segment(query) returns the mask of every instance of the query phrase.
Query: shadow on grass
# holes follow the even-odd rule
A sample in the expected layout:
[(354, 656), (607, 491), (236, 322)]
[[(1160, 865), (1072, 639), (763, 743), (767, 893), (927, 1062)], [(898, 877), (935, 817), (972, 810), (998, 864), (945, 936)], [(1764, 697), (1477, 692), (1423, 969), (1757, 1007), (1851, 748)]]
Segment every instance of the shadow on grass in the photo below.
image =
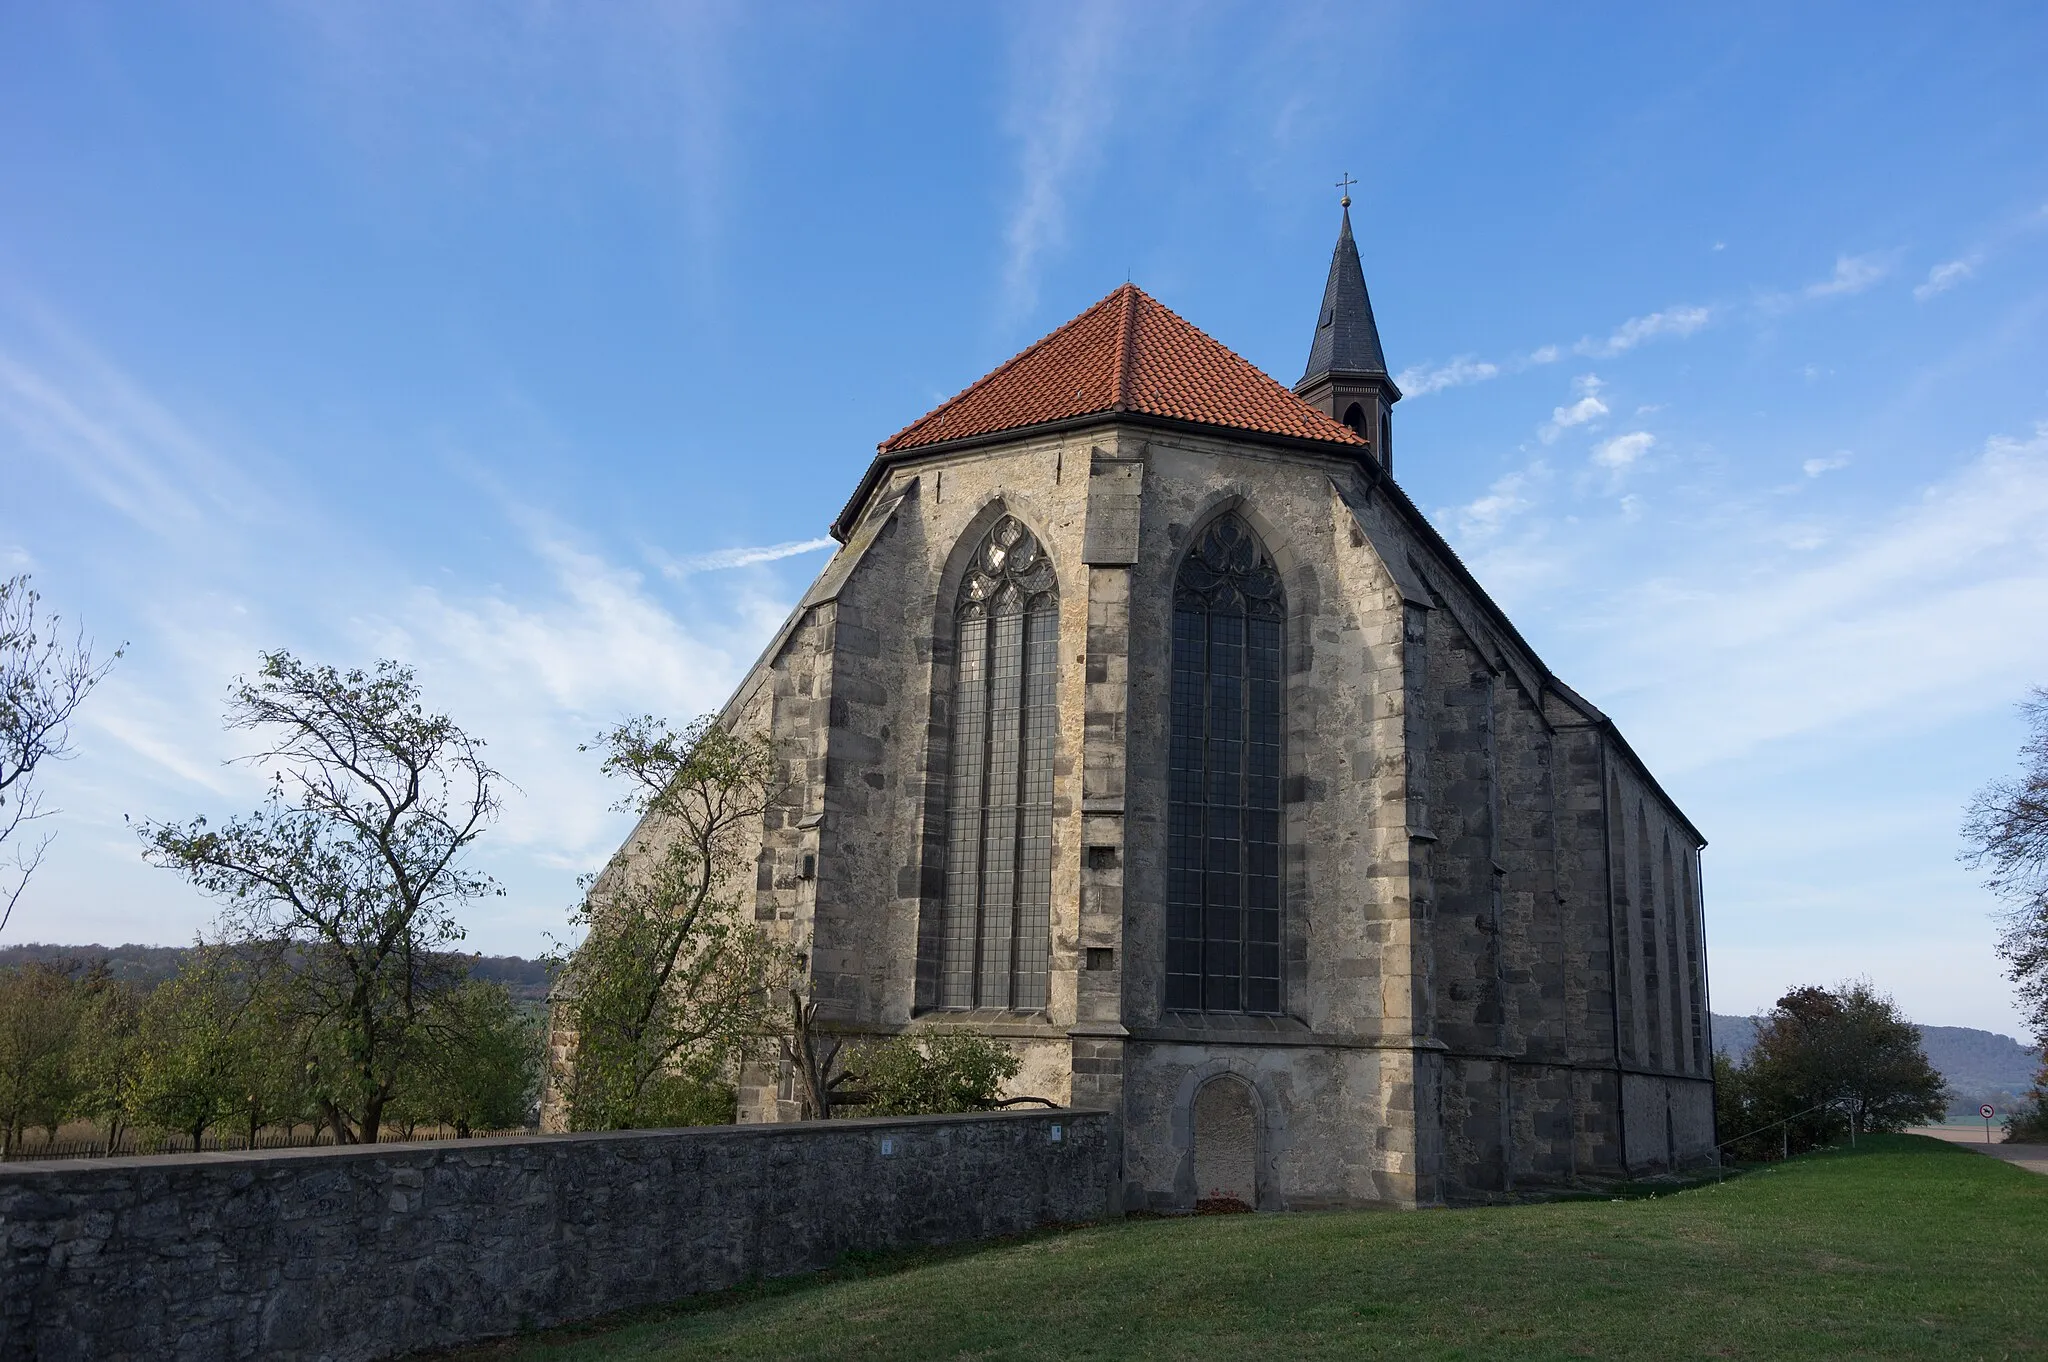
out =
[(668, 1302), (633, 1307), (542, 1329), (524, 1329), (495, 1339), (448, 1348), (405, 1354), (401, 1362), (484, 1362), (530, 1355), (533, 1351), (562, 1348), (627, 1328), (658, 1324), (811, 1292), (834, 1284), (890, 1277), (928, 1267), (1075, 1233), (1102, 1229), (1120, 1222), (1056, 1224), (1025, 1233), (981, 1239), (952, 1245), (848, 1251), (829, 1267), (772, 1278), (756, 1278), (727, 1289), (694, 1293)]

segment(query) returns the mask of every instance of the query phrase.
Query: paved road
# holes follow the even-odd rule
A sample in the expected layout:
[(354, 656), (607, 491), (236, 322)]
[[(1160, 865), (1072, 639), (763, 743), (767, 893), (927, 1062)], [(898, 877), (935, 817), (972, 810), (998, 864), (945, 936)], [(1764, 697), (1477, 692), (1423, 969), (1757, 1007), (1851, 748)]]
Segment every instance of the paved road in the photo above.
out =
[(2032, 1172), (2048, 1175), (2048, 1145), (1999, 1143), (2003, 1133), (1994, 1126), (1992, 1133), (1993, 1143), (1985, 1143), (1982, 1127), (1931, 1126), (1911, 1128), (1908, 1133), (1923, 1135), (1962, 1145), (2005, 1160)]

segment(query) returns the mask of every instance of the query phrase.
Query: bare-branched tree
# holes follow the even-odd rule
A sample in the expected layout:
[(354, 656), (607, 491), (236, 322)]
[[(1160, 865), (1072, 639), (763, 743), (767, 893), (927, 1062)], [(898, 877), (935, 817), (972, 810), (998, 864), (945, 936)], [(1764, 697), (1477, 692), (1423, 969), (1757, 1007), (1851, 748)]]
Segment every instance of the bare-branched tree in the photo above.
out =
[(13, 910), (47, 850), (52, 834), (30, 837), (26, 826), (54, 811), (43, 808), (35, 777), (42, 763), (63, 760), (71, 753), (70, 720), (121, 652), (96, 665), (82, 631), (65, 639), (58, 616), (41, 611), (40, 598), (24, 574), (0, 581), (0, 931), (4, 931)]
[(1987, 871), (1987, 886), (2008, 904), (1998, 947), (2027, 1012), (2037, 1044), (2048, 1045), (2048, 687), (2042, 687), (2021, 707), (2029, 722), (2029, 736), (2021, 751), (2023, 769), (2018, 776), (1992, 781), (1974, 796), (1964, 822), (1965, 864)]
[(388, 660), (368, 672), (309, 665), (283, 651), (266, 654), (258, 677), (236, 683), (228, 726), (266, 734), (266, 746), (247, 760), (269, 771), (273, 788), (266, 808), (214, 828), (202, 817), (183, 825), (154, 823), (143, 828), (146, 858), (181, 873), (224, 905), (219, 929), (224, 941), (280, 978), (283, 1023), (305, 1039), (318, 1108), (339, 1142), (375, 1142), (387, 1103), (422, 1043), (426, 1023), (465, 975), (447, 948), (464, 936), (454, 911), (468, 901), (501, 891), (489, 877), (465, 867), (465, 853), (496, 815), (498, 774), (481, 757), (482, 744), (445, 716), (424, 711), (412, 670)]

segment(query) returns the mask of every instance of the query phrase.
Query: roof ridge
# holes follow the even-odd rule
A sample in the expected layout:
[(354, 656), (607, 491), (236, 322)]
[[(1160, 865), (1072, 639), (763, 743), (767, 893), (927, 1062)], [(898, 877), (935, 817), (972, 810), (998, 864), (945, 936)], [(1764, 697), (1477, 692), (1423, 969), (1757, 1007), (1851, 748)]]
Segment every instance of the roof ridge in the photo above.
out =
[(1304, 400), (1266, 372), (1129, 281), (882, 442), (878, 452), (884, 455), (1089, 415), (1144, 415), (1351, 446), (1364, 444), (1358, 435)]
[(1138, 338), (1138, 312), (1140, 300), (1152, 301), (1128, 281), (1120, 290), (1124, 295), (1124, 313), (1115, 365), (1115, 382), (1116, 390), (1113, 411), (1124, 412), (1131, 410), (1130, 399), (1137, 360)]
[(1112, 291), (1008, 359), (960, 391), (924, 413), (879, 443), (878, 448), (886, 449), (911, 430), (955, 407), (971, 395), (985, 388), (1068, 332), (1076, 328), (1099, 310), (1116, 299), (1118, 291)]

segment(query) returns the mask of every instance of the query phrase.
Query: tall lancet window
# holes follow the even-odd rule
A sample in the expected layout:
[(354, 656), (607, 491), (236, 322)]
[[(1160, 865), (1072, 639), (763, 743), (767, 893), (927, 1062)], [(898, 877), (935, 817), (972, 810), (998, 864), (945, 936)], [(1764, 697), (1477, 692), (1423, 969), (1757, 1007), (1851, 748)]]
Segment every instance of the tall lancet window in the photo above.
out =
[(1211, 524), (1184, 561), (1176, 578), (1172, 668), (1166, 1006), (1172, 1009), (1276, 1014), (1281, 1010), (1280, 916), (1281, 698), (1285, 606), (1280, 576), (1249, 527), (1233, 514)]
[(1057, 729), (1057, 586), (1052, 566), (1032, 534), (1014, 517), (1004, 516), (976, 547), (956, 604), (956, 647), (940, 1007), (1036, 1010), (1046, 1005), (1050, 934), (1052, 771)]

